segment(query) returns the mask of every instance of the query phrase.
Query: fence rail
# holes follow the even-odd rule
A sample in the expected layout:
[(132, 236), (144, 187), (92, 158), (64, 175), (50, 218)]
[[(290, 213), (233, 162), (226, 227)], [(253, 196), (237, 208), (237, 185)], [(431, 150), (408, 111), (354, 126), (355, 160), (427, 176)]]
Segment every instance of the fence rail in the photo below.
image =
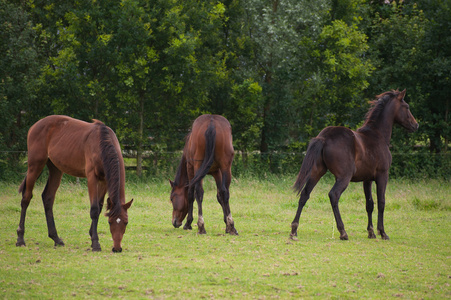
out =
[[(263, 153), (256, 151), (248, 152), (236, 151), (232, 169), (234, 176), (239, 176), (243, 174), (262, 175), (271, 174), (295, 174), (299, 171), (305, 152), (288, 152), (278, 151)], [(399, 177), (439, 177), (448, 179), (451, 178), (451, 152), (439, 153), (431, 153), (422, 148), (406, 153), (398, 152), (392, 152), (393, 161), (390, 171), (390, 176)], [(179, 163), (183, 151), (154, 151), (146, 150), (143, 154), (142, 172), (144, 176), (171, 176), (175, 173)], [(26, 168), (25, 159), (21, 159), (19, 164), (15, 163), (15, 167), (8, 167), (8, 159), (1, 158), (9, 155), (26, 157), (28, 151), (0, 151), (0, 179), (5, 172), (5, 168), (14, 173), (25, 172), (24, 168)], [(123, 154), (126, 169), (128, 174), (133, 174), (137, 171), (136, 160), (137, 151), (126, 149)]]

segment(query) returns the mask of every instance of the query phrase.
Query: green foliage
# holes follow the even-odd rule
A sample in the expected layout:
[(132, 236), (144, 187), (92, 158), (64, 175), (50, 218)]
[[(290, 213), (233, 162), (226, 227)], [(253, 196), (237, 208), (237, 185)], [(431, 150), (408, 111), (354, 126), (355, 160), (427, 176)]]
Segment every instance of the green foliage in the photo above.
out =
[[(323, 115), (317, 115), (317, 118), (322, 117), (324, 126), (339, 125), (354, 127), (363, 119), (361, 106), (364, 106), (364, 99), (362, 99), (361, 94), (369, 85), (368, 80), (374, 68), (364, 55), (368, 49), (367, 41), (367, 37), (354, 26), (349, 26), (344, 22), (340, 20), (334, 20), (331, 25), (328, 25), (323, 28), (318, 41), (318, 47), (312, 51), (312, 57), (318, 60), (319, 67), (315, 77), (311, 79), (322, 82), (312, 84), (315, 94), (315, 99), (323, 99), (316, 104), (321, 106), (315, 109), (323, 113)], [(318, 85), (325, 88), (317, 89)]]
[(23, 171), (20, 165), (20, 160), (22, 156), (22, 151), (26, 149), (26, 136), (28, 126), (33, 115), (34, 101), (36, 97), (35, 92), (39, 83), (37, 79), (42, 64), (41, 47), (39, 40), (39, 31), (31, 21), (27, 12), (19, 6), (15, 5), (9, 1), (0, 0), (0, 112), (0, 178), (15, 178), (13, 169)]
[(446, 151), (450, 139), (449, 122), (449, 96), (450, 92), (449, 75), (451, 71), (450, 52), (451, 41), (445, 24), (449, 24), (451, 7), (449, 1), (427, 1), (418, 3), (395, 3), (388, 9), (377, 11), (373, 20), (373, 26), (370, 32), (370, 53), (376, 64), (377, 70), (370, 85), (372, 91), (388, 89), (407, 88), (407, 101), (411, 103), (412, 112), (420, 122), (420, 126), (418, 135), (419, 140), (426, 141), (432, 153)]
[[(58, 0), (10, 1), (0, 0), (0, 50), (3, 55), (0, 62), (0, 179), (22, 172), (21, 162), (26, 148), (26, 133), (31, 124), (49, 114), (65, 114), (88, 121), (94, 117), (103, 121), (114, 130), (127, 153), (135, 155), (139, 169), (150, 167), (152, 175), (167, 172), (154, 169), (169, 167), (164, 158), (166, 154), (181, 150), (192, 121), (203, 112), (225, 115), (232, 124), (235, 150), (243, 153), (243, 173), (261, 170), (261, 174), (289, 172), (301, 163), (290, 158), (292, 154), (297, 157), (306, 149), (309, 140), (327, 125), (341, 125), (355, 128), (360, 125), (368, 108), (367, 100), (387, 90), (407, 88), (407, 100), (420, 124), (419, 132), (411, 136), (394, 132), (392, 147), (417, 157), (411, 146), (428, 146), (421, 154), (422, 159), (394, 160), (392, 176), (412, 176), (417, 175), (447, 177), (450, 173), (442, 166), (447, 165), (450, 135), (449, 114), (451, 40), (449, 33), (451, 10), (449, 1), (429, 0), (416, 3), (408, 1), (324, 0), (314, 2), (303, 0), (276, 1), (236, 0), (219, 1), (139, 0), (69, 2)], [(149, 152), (164, 160), (147, 165), (145, 158)], [(429, 159), (427, 151), (440, 154)]]

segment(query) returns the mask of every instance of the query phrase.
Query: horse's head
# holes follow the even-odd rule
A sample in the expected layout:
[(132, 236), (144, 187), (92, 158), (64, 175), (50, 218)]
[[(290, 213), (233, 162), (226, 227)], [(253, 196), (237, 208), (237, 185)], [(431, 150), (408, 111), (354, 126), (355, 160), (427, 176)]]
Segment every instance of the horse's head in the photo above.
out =
[(418, 129), (419, 125), (414, 117), (410, 111), (409, 106), (404, 100), (405, 95), (407, 90), (403, 90), (403, 91), (399, 93), (396, 100), (397, 102), (397, 108), (395, 111), (395, 122), (405, 128), (410, 132), (414, 132)]
[[(111, 216), (108, 217), (108, 221), (110, 226), (110, 231), (112, 235), (114, 245), (112, 251), (116, 253), (122, 252), (121, 242), (127, 226), (128, 222), (128, 215), (127, 211), (131, 205), (133, 201), (133, 199), (127, 203), (121, 205), (122, 207), (119, 215)], [(107, 200), (107, 209), (112, 210), (113, 204), (109, 197)]]
[(181, 227), (183, 221), (186, 216), (188, 212), (188, 190), (186, 186), (179, 186), (171, 180), (170, 183), (172, 188), (170, 198), (173, 206), (172, 223), (175, 228)]

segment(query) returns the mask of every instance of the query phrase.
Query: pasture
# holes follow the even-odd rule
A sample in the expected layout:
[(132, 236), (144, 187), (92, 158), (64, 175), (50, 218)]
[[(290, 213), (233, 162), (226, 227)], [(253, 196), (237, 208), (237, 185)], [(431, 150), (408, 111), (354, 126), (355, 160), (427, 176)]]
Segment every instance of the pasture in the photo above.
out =
[[(295, 176), (272, 177), (261, 179), (246, 177), (232, 180), (230, 206), (239, 236), (226, 236), (221, 207), (216, 200), (215, 184), (211, 177), (206, 177), (203, 211), (207, 235), (197, 235), (197, 208), (196, 204), (192, 232), (174, 228), (171, 223), (172, 206), (169, 200), (170, 186), (168, 181), (126, 182), (126, 200), (135, 199), (129, 211), (129, 224), (122, 243), (124, 251), (119, 254), (111, 253), (112, 241), (106, 217), (102, 214), (98, 228), (102, 252), (91, 252), (89, 233), (89, 200), (85, 180), (76, 183), (65, 176), (56, 197), (54, 209), (55, 220), (59, 235), (65, 243), (64, 247), (54, 247), (54, 243), (48, 236), (41, 195), (46, 175), (41, 177), (34, 191), (34, 196), (27, 212), (25, 237), (26, 247), (15, 247), (20, 211), (20, 196), (17, 192), (18, 184), (0, 183), (0, 295), (5, 299), (117, 298), (184, 299), (207, 298), (217, 299), (232, 298), (256, 299), (277, 298), (352, 298), (379, 299), (398, 297), (402, 299), (443, 299), (451, 297), (451, 190), (449, 181), (423, 180), (416, 181), (390, 180), (386, 194), (385, 229), (391, 240), (368, 239), (366, 229), (367, 221), (362, 183), (351, 183), (340, 199), (340, 210), (350, 241), (340, 241), (327, 194), (333, 182), (331, 176), (325, 176), (314, 190), (301, 216), (297, 242), (289, 239), (290, 225), (295, 215), (298, 199), (291, 189)], [(377, 207), (372, 215), (377, 221)]]

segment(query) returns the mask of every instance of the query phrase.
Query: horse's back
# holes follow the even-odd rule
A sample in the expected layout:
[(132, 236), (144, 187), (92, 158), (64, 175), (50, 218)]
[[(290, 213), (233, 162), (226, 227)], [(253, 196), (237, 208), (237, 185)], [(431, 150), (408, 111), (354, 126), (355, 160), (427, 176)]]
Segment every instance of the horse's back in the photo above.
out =
[(323, 152), (323, 159), (328, 169), (337, 177), (350, 177), (352, 181), (356, 182), (368, 180), (373, 180), (379, 172), (385, 172), (388, 168), (390, 164), (390, 158), (382, 159), (381, 153), (388, 157), (390, 156), (389, 151), (383, 149), (378, 140), (359, 131), (354, 131), (348, 128), (336, 126), (338, 127), (327, 127), (318, 135), (325, 140)]
[(66, 116), (60, 115), (53, 115), (42, 119), (34, 124), (30, 129), (28, 135), (28, 142), (29, 162), (35, 160), (50, 159), (55, 166), (62, 171), (71, 175), (81, 177), (85, 177), (86, 152), (92, 161), (100, 159), (97, 154), (99, 145), (98, 140), (98, 130), (96, 130), (96, 123), (89, 123)]
[(215, 127), (217, 132), (220, 131), (220, 134), (227, 135), (231, 137), (231, 126), (228, 120), (224, 117), (219, 115), (214, 115), (207, 114), (199, 116), (193, 123), (192, 130), (192, 132), (205, 132), (210, 124), (212, 122)]
[(205, 134), (210, 125), (214, 126), (215, 130), (215, 161), (222, 160), (228, 164), (231, 164), (234, 155), (234, 151), (232, 141), (232, 131), (231, 126), (228, 120), (222, 116), (218, 115), (211, 115), (207, 114), (199, 117), (194, 121), (188, 142), (188, 154), (195, 160), (202, 160), (205, 151), (206, 139)]
[(193, 124), (191, 133), (190, 138), (195, 139), (197, 144), (205, 144), (205, 133), (210, 125), (211, 123), (214, 127), (216, 132), (216, 148), (221, 147), (219, 148), (225, 147), (233, 149), (232, 142), (232, 135), (231, 126), (228, 120), (222, 116), (218, 115), (202, 115), (195, 120)]

